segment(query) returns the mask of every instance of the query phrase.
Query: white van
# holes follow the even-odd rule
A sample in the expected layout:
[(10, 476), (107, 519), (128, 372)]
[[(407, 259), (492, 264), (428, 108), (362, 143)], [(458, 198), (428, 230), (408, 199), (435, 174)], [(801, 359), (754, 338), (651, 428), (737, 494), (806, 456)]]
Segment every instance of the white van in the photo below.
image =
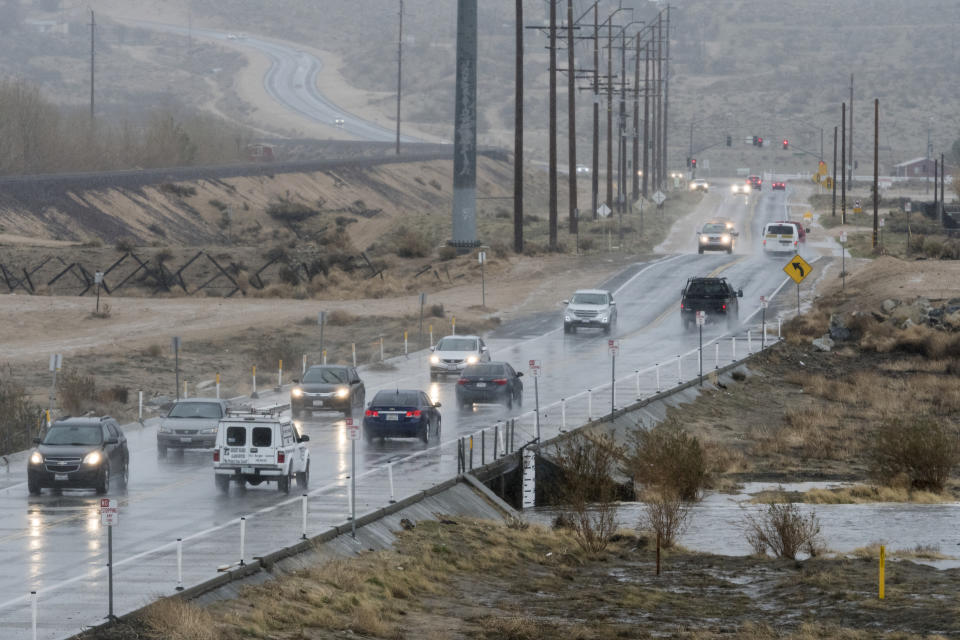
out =
[(798, 251), (799, 243), (800, 240), (797, 228), (794, 224), (781, 222), (774, 222), (765, 224), (763, 231), (763, 249), (765, 253), (794, 253)]
[(213, 458), (216, 486), (223, 492), (228, 492), (230, 482), (249, 483), (255, 486), (265, 482), (277, 482), (279, 491), (289, 493), (292, 478), (296, 478), (298, 488), (306, 489), (309, 482), (309, 451), (306, 444), (310, 437), (299, 433), (290, 418), (279, 413), (289, 405), (277, 405), (261, 409), (244, 408), (239, 410), (229, 409), (218, 425), (217, 438)]

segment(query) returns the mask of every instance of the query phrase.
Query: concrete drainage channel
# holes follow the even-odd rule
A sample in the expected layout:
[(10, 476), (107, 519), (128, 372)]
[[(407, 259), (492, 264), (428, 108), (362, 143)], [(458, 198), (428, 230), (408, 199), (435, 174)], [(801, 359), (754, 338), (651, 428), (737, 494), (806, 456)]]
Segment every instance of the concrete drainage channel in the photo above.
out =
[[(359, 516), (356, 521), (356, 538), (351, 535), (352, 523), (346, 522), (300, 542), (258, 557), (247, 563), (222, 572), (217, 576), (169, 596), (204, 604), (235, 597), (243, 586), (262, 583), (338, 557), (348, 557), (363, 551), (390, 548), (396, 539), (394, 532), (402, 528), (404, 519), (413, 522), (437, 519), (440, 515), (493, 519), (500, 519), (519, 515), (514, 507), (501, 497), (505, 495), (515, 503), (530, 505), (536, 503), (536, 464), (524, 465), (524, 453), (528, 461), (538, 459), (540, 450), (548, 451), (552, 446), (585, 427), (607, 425), (614, 438), (620, 440), (639, 423), (651, 426), (663, 420), (669, 408), (695, 400), (701, 387), (698, 378), (683, 383), (540, 443), (531, 442), (489, 463), (469, 469), (462, 474), (386, 506)], [(745, 364), (755, 353), (710, 372), (709, 380), (713, 382), (737, 369), (745, 369)], [(143, 609), (137, 609), (119, 617), (123, 621), (137, 616)], [(91, 629), (95, 631), (113, 624), (108, 622)]]

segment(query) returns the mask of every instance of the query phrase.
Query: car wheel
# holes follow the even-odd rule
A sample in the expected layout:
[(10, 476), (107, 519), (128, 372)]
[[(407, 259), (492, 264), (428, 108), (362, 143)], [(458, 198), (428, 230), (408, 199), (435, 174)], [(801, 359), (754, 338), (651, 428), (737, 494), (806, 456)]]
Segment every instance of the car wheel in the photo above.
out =
[(41, 489), (39, 485), (36, 481), (33, 481), (28, 478), (28, 493), (35, 496), (41, 494)]
[(158, 445), (158, 457), (161, 458), (166, 458), (167, 454), (167, 447)]
[(435, 381), (438, 379), (438, 375), (435, 373), (431, 372), (430, 375), (430, 379), (431, 381)]
[(215, 475), (215, 484), (217, 489), (222, 493), (226, 493), (229, 491), (230, 477), (226, 475), (221, 475), (217, 474), (219, 475)]
[(520, 389), (519, 389), (516, 395), (516, 403), (518, 407), (522, 407), (523, 405), (523, 392), (522, 388)]
[(422, 422), (420, 436), (419, 436), (422, 442), (427, 443), (429, 439), (429, 421), (425, 422)]
[(105, 464), (104, 468), (98, 483), (95, 489), (97, 494), (102, 495), (108, 493), (110, 486), (110, 475), (109, 464)]
[(701, 247), (702, 248), (698, 248), (698, 254), (702, 254), (701, 255), (704, 253), (704, 249)]
[(126, 489), (129, 483), (129, 457), (124, 462), (123, 467), (120, 478), (120, 482), (122, 487)]
[(439, 438), (441, 431), (441, 418), (438, 417), (436, 421), (436, 428), (435, 433), (438, 438)]
[(296, 474), (296, 479), (298, 489), (307, 489), (309, 484), (309, 480), (310, 464), (308, 460), (305, 470)]
[(288, 475), (282, 476), (278, 479), (278, 490), (283, 493), (288, 494), (290, 490), (291, 478), (288, 471)]

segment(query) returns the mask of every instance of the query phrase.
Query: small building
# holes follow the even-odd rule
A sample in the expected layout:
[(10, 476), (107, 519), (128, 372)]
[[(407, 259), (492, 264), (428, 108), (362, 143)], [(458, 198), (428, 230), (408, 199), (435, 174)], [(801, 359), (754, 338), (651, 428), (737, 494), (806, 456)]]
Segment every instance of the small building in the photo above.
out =
[(933, 158), (919, 157), (895, 165), (895, 176), (905, 178), (933, 178), (935, 162)]

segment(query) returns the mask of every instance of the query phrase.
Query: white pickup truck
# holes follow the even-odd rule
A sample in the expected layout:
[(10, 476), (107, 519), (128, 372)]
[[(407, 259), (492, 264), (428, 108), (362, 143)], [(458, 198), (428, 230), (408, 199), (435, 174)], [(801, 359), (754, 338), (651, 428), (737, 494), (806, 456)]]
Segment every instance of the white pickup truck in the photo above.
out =
[(296, 479), (298, 488), (307, 489), (310, 469), (309, 452), (306, 443), (310, 437), (299, 433), (290, 418), (282, 416), (279, 412), (287, 405), (278, 405), (260, 409), (229, 410), (219, 423), (213, 458), (216, 486), (223, 492), (227, 492), (231, 481), (239, 483), (248, 483), (255, 486), (265, 482), (277, 482), (279, 491), (289, 493), (292, 479)]

